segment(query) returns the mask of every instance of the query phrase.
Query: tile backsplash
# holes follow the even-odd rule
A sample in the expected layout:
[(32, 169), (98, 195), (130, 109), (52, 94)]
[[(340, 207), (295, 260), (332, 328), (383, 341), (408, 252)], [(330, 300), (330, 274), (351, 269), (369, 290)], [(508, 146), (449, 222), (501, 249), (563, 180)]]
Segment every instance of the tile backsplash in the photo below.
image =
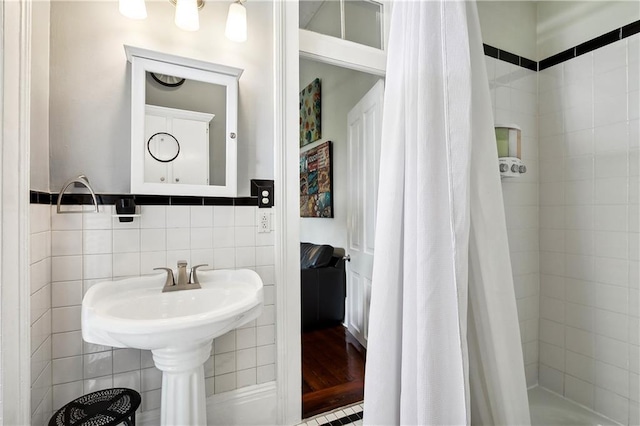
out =
[[(43, 258), (43, 270), (50, 264), (49, 281), (45, 278), (33, 282), (45, 282), (32, 290), (32, 305), (39, 309), (32, 314), (43, 321), (43, 342), (34, 342), (39, 347), (46, 344), (48, 359), (47, 365), (33, 361), (34, 368), (50, 369), (50, 400), (46, 408), (51, 412), (78, 396), (100, 389), (119, 386), (135, 389), (142, 394), (142, 412), (160, 407), (161, 372), (155, 368), (150, 351), (106, 347), (82, 341), (80, 320), (82, 296), (92, 285), (101, 281), (156, 273), (155, 267), (176, 267), (177, 260), (186, 260), (190, 264), (207, 264), (213, 268), (247, 268), (255, 270), (263, 280), (265, 301), (263, 313), (257, 320), (214, 340), (211, 357), (205, 364), (206, 396), (275, 380), (274, 233), (258, 233), (257, 220), (259, 209), (254, 206), (167, 206), (145, 205), (139, 207), (141, 216), (128, 223), (120, 223), (114, 215), (114, 206), (102, 205), (99, 213), (57, 214), (54, 206), (33, 205), (32, 209), (45, 210), (51, 226), (42, 230), (32, 226), (32, 249), (39, 252), (32, 260)], [(36, 304), (34, 300), (46, 299), (50, 295), (49, 304)], [(81, 206), (64, 206), (68, 209), (81, 209)], [(43, 244), (33, 244), (35, 238)]]

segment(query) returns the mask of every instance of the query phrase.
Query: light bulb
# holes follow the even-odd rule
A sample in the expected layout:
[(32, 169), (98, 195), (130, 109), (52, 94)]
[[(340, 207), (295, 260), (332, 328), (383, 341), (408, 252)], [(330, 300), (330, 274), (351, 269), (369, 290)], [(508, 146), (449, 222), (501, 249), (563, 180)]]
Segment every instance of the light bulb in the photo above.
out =
[(229, 8), (225, 31), (225, 36), (229, 39), (236, 42), (244, 42), (247, 38), (247, 32), (246, 9), (239, 1), (231, 4)]
[(197, 31), (199, 28), (199, 20), (197, 4), (197, 0), (177, 0), (176, 4), (175, 23), (178, 27), (186, 31)]
[(146, 5), (144, 0), (119, 0), (119, 10), (122, 15), (128, 18), (133, 19), (146, 19), (147, 17)]

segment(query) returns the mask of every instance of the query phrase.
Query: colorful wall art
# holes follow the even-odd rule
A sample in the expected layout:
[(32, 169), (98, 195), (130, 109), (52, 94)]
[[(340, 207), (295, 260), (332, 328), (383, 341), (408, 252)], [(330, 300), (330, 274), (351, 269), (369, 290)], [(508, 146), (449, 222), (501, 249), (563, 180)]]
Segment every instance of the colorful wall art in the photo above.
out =
[(331, 142), (327, 141), (310, 150), (300, 154), (300, 217), (316, 217), (333, 218), (332, 193), (331, 147)]
[(316, 78), (306, 87), (300, 93), (300, 147), (304, 146), (321, 138), (321, 92), (320, 79)]

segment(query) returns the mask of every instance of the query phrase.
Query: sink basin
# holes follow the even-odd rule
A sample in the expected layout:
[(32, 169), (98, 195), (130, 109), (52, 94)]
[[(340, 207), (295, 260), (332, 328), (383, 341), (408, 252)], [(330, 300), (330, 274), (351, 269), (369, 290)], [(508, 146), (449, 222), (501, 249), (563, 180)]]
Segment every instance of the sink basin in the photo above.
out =
[(133, 278), (96, 284), (85, 295), (82, 305), (82, 335), (87, 342), (116, 347), (125, 347), (151, 350), (204, 342), (219, 336), (254, 319), (260, 314), (263, 299), (261, 279), (253, 270), (212, 270), (198, 272), (201, 289), (187, 290), (161, 293), (166, 278), (165, 274)]
[(173, 425), (206, 425), (206, 409), (203, 364), (210, 356), (213, 339), (258, 317), (262, 311), (263, 301), (263, 285), (259, 276), (252, 270), (198, 270), (198, 278), (202, 288), (162, 293), (166, 275), (162, 274), (98, 283), (87, 291), (82, 303), (82, 334), (85, 341), (102, 345), (152, 350), (155, 366), (163, 372), (161, 410), (161, 424), (166, 426)]

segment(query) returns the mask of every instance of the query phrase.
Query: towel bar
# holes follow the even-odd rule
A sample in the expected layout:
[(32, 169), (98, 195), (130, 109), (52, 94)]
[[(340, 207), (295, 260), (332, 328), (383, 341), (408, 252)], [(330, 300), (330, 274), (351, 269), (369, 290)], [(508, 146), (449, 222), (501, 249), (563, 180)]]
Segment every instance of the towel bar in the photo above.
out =
[(78, 183), (86, 187), (89, 191), (92, 197), (94, 206), (95, 206), (95, 211), (91, 211), (96, 213), (100, 212), (99, 211), (97, 199), (95, 194), (89, 183), (88, 178), (84, 175), (78, 175), (80, 176), (71, 179), (66, 182), (63, 187), (58, 196), (57, 201), (57, 214), (78, 213), (84, 213), (84, 210), (72, 211), (61, 211), (61, 204), (62, 198), (66, 190), (74, 183)]

